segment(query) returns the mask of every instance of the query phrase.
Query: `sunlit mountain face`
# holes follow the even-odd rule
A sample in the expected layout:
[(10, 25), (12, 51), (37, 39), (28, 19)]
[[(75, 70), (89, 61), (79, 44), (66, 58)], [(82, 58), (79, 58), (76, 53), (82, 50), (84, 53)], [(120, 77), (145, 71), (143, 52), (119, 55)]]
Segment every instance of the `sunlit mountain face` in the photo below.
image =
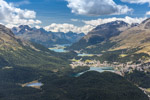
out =
[(0, 0), (0, 100), (149, 100), (150, 98), (150, 17), (150, 0), (69, 0)]

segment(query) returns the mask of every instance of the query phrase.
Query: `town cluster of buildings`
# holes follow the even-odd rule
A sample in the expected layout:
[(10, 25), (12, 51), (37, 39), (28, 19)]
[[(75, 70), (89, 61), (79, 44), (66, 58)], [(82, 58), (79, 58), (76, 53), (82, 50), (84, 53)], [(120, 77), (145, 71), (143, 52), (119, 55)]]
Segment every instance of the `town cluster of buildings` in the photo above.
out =
[(133, 70), (143, 71), (147, 72), (145, 71), (150, 71), (150, 64), (142, 65), (144, 64), (131, 64), (133, 63), (122, 64), (118, 62), (114, 62), (113, 64), (110, 64), (106, 61), (102, 63), (100, 61), (94, 60), (88, 60), (84, 61), (80, 60), (74, 60), (70, 65), (73, 67), (71, 68), (75, 68), (79, 66), (83, 67), (81, 66), (85, 67), (83, 66), (94, 67), (113, 67), (115, 71), (115, 73), (120, 74), (118, 75), (124, 76), (125, 73), (129, 72), (129, 73), (133, 72)]
[(126, 63), (128, 64), (121, 64), (113, 65), (114, 68), (117, 73), (118, 71), (118, 74), (122, 75), (123, 77), (125, 73), (131, 73), (135, 70), (146, 72), (149, 72), (150, 70), (150, 64), (141, 64), (143, 63), (139, 64), (130, 64)]
[(81, 66), (85, 67), (83, 66), (94, 67), (111, 67), (111, 64), (106, 63), (108, 62), (101, 63), (100, 61), (94, 60), (88, 60), (84, 61), (80, 60), (75, 60), (77, 61), (72, 61), (72, 63), (70, 64), (72, 67), (73, 68), (80, 66), (83, 67)]

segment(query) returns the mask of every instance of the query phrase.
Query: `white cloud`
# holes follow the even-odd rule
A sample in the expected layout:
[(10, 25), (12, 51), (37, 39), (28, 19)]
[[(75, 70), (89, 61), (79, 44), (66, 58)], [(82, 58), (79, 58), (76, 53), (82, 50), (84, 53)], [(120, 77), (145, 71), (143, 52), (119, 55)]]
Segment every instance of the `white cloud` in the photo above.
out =
[(7, 1), (1, 0), (0, 1), (0, 21), (4, 23), (9, 27), (11, 26), (22, 25), (22, 24), (25, 25), (23, 24), (30, 25), (39, 24), (42, 22), (38, 20), (35, 20), (36, 16), (36, 12), (34, 11), (25, 9), (25, 10), (15, 7), (14, 4), (10, 3), (5, 2)]
[(76, 22), (80, 20), (77, 19), (71, 19), (71, 21)]
[(145, 13), (147, 14), (145, 15), (150, 15), (150, 11), (149, 11)]
[(73, 13), (81, 15), (93, 16), (108, 15), (124, 14), (125, 14), (134, 10), (129, 8), (125, 5), (118, 5), (112, 0), (66, 0), (68, 3), (68, 5), (67, 5), (70, 9), (71, 7), (72, 13)]
[(92, 20), (88, 20), (84, 21), (86, 20), (82, 21), (86, 24), (82, 26), (81, 27), (73, 25), (74, 24), (67, 24), (69, 23), (62, 24), (58, 24), (54, 23), (43, 28), (46, 29), (44, 30), (55, 32), (64, 32), (66, 33), (70, 31), (77, 33), (84, 33), (86, 34), (97, 26), (103, 24), (114, 21), (120, 20), (126, 22), (130, 24), (135, 23), (140, 23), (147, 18), (132, 18), (127, 16), (124, 18), (115, 18), (117, 17), (109, 18), (102, 19)]
[(38, 25), (35, 26), (36, 29), (40, 29), (41, 27)]
[(11, 3), (15, 6), (17, 6), (24, 5), (32, 3), (31, 2), (27, 0), (22, 1), (13, 3)]
[(45, 30), (55, 32), (62, 32), (66, 33), (70, 31), (77, 33), (83, 33), (81, 32), (85, 33), (88, 33), (90, 29), (91, 31), (94, 27), (90, 25), (85, 25), (81, 27), (76, 26), (72, 24), (65, 23), (63, 24), (58, 24), (54, 23), (48, 26), (44, 27)]
[(127, 16), (124, 18), (117, 18), (115, 17), (102, 19), (92, 20), (87, 21), (83, 20), (83, 21), (85, 24), (95, 26), (103, 24), (110, 22), (119, 20), (122, 21), (123, 21), (129, 24), (136, 23), (140, 23), (147, 18), (134, 18)]
[(123, 2), (133, 3), (140, 4), (149, 3), (150, 5), (150, 0), (120, 0)]

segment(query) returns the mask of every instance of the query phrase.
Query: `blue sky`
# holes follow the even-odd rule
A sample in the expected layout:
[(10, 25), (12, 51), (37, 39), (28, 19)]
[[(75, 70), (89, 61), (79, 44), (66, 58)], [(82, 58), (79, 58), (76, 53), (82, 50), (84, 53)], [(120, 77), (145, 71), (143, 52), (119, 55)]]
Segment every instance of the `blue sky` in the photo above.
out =
[[(85, 21), (84, 23), (83, 20), (89, 21), (92, 20), (105, 19), (114, 17), (119, 18), (124, 18), (127, 16), (133, 18), (142, 18), (149, 17), (148, 13), (146, 16), (146, 12), (150, 11), (150, 0), (143, 0), (141, 3), (141, 0), (98, 0), (0, 0), (0, 1), (4, 1), (9, 4), (12, 3), (13, 3), (13, 7), (18, 8), (24, 10), (26, 9), (29, 10), (36, 12), (36, 16), (34, 18), (29, 17), (32, 19), (41, 21), (41, 23), (37, 26), (44, 27), (45, 27), (52, 24), (65, 24), (63, 23), (71, 24), (78, 27), (81, 27), (85, 25)], [(77, 7), (80, 2), (83, 3), (87, 3), (91, 2), (93, 3), (91, 4), (96, 4), (90, 8), (84, 4)], [(102, 1), (103, 5), (99, 3), (98, 2), (98, 1)], [(102, 9), (106, 10), (104, 9), (105, 6), (107, 11), (103, 11)], [(115, 3), (116, 4), (111, 5), (112, 2)], [(107, 4), (107, 2), (111, 2), (110, 4)], [(108, 11), (112, 9), (111, 8), (113, 9), (112, 11)], [(120, 8), (120, 4), (121, 6), (123, 8)], [(72, 20), (70, 19), (75, 19), (77, 20)], [(135, 2), (135, 1), (139, 1), (140, 2)], [(70, 7), (67, 6), (70, 4)], [(86, 9), (88, 10), (90, 11), (86, 11)], [(121, 9), (125, 9), (125, 11), (123, 10)], [(6, 24), (6, 20), (4, 23)], [(110, 7), (110, 9), (108, 9), (109, 7)], [(74, 13), (71, 12), (74, 11)], [(25, 19), (28, 20), (28, 18)], [(3, 22), (3, 21), (4, 20), (0, 21)], [(8, 21), (7, 24), (9, 24)], [(84, 1), (86, 2), (81, 2)], [(92, 2), (97, 2), (95, 3)], [(105, 5), (104, 7), (102, 6)], [(132, 8), (132, 12), (131, 10)]]

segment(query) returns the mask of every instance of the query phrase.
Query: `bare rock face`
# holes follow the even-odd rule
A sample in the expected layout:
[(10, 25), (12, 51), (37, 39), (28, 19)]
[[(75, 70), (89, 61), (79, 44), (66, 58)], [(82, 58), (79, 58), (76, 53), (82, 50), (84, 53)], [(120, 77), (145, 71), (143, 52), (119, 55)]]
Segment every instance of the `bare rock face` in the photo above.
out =
[(150, 22), (148, 22), (147, 24), (146, 22), (145, 29), (150, 29)]
[(14, 35), (10, 29), (5, 27), (6, 26), (0, 25), (0, 49), (13, 49), (11, 48), (16, 49), (20, 47), (20, 45)]
[(14, 36), (14, 35), (11, 30), (7, 28), (3, 25), (0, 25), (0, 34), (4, 33), (10, 35), (10, 36)]
[(19, 50), (24, 48), (24, 46), (29, 47), (33, 49), (36, 49), (32, 47), (35, 47), (33, 46), (32, 46), (30, 42), (22, 40), (22, 39), (15, 37), (15, 36), (11, 30), (11, 29), (8, 28), (3, 25), (0, 25), (0, 50)]
[(150, 20), (150, 18), (148, 18), (141, 23), (142, 24), (143, 24)]
[(145, 20), (140, 24), (144, 25), (144, 29), (150, 29), (150, 18), (149, 18)]

